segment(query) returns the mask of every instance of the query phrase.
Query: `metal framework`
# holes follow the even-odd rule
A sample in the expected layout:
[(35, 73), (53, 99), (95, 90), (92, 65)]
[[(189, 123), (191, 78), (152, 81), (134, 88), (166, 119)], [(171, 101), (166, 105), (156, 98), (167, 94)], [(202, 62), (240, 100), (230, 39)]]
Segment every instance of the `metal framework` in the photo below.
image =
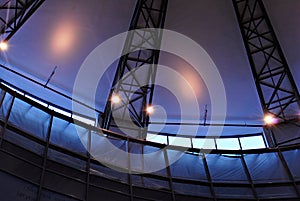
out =
[(21, 27), (30, 17), (42, 4), (45, 0), (8, 0), (0, 6), (0, 29), (1, 41), (8, 41)]
[(262, 0), (233, 0), (233, 4), (235, 9), (242, 35), (248, 56), (257, 89), (264, 113), (270, 113), (281, 119), (281, 121), (286, 121), (295, 118), (295, 116), (298, 112), (300, 107), (299, 91), (298, 91), (284, 55), (267, 14), (264, 6)]
[[(123, 55), (120, 59), (112, 85), (111, 89), (102, 118), (102, 127), (108, 130), (111, 126), (120, 128), (123, 124), (129, 126), (128, 122), (134, 122), (130, 128), (132, 136), (145, 139), (145, 135), (149, 120), (149, 117), (145, 109), (147, 106), (151, 105), (154, 87), (154, 83), (159, 55), (159, 50), (157, 50), (160, 45), (160, 43), (162, 32), (154, 29), (157, 28), (163, 28), (166, 14), (168, 0), (138, 0), (129, 30), (131, 31), (127, 37), (123, 51)], [(110, 99), (114, 94), (117, 94), (121, 99), (122, 104), (113, 105)], [(132, 133), (134, 129), (136, 132)]]
[[(47, 199), (49, 192), (67, 199), (82, 201), (96, 201), (104, 194), (108, 200), (157, 200), (161, 199), (174, 201), (179, 200), (251, 200), (255, 201), (264, 200), (299, 200), (300, 196), (299, 191), (300, 180), (297, 176), (298, 170), (295, 165), (294, 159), (300, 149), (300, 145), (281, 148), (252, 150), (211, 150), (209, 159), (209, 150), (203, 150), (191, 148), (183, 155), (188, 155), (191, 160), (196, 162), (189, 164), (199, 173), (204, 174), (202, 179), (177, 175), (174, 171), (176, 164), (170, 165), (169, 158), (173, 151), (179, 151), (178, 147), (170, 146), (161, 154), (166, 164), (166, 170), (159, 173), (134, 175), (136, 184), (130, 178), (126, 179), (125, 174), (106, 168), (91, 156), (89, 152), (93, 143), (93, 135), (100, 135), (100, 129), (86, 125), (80, 125), (87, 130), (87, 149), (85, 153), (72, 148), (68, 138), (70, 133), (61, 137), (69, 142), (67, 147), (54, 143), (53, 138), (55, 128), (53, 119), (57, 119), (69, 126), (74, 125), (72, 119), (64, 117), (54, 111), (42, 107), (38, 104), (0, 84), (0, 107), (3, 113), (0, 119), (0, 156), (1, 160), (0, 167), (0, 173), (8, 174), (12, 181), (16, 180), (27, 187), (20, 191), (17, 185), (12, 187), (20, 200), (34, 200), (38, 201)], [(26, 132), (19, 126), (9, 120), (12, 114), (16, 114), (15, 111), (20, 109), (16, 102), (31, 105), (33, 110), (48, 115), (47, 123), (43, 121), (45, 136), (41, 133), (32, 136), (34, 129)], [(118, 140), (125, 143), (128, 151), (137, 144), (155, 149), (163, 149), (166, 145), (153, 143), (137, 139), (133, 139), (108, 131), (103, 130), (107, 139)], [(223, 161), (221, 167), (230, 162), (230, 167), (235, 163), (241, 164), (242, 169), (238, 171), (234, 169), (230, 170), (238, 180), (231, 182), (217, 179), (220, 174), (214, 158), (218, 156), (220, 160), (229, 159), (235, 159)], [(272, 180), (257, 173), (258, 161), (262, 162), (261, 171), (281, 171), (285, 175), (282, 179), (274, 176)], [(266, 162), (260, 157), (268, 154), (275, 165), (268, 169), (264, 169)], [(139, 179), (152, 180), (154, 184), (167, 186), (165, 189), (141, 183)], [(243, 198), (238, 198), (233, 194), (223, 193), (229, 190), (240, 193)], [(197, 188), (202, 190), (191, 196), (190, 189)], [(130, 157), (128, 157), (128, 169), (131, 169)], [(23, 108), (20, 114), (28, 112), (27, 108)], [(27, 126), (33, 122), (26, 119)], [(244, 179), (239, 177), (245, 173)], [(279, 198), (275, 195), (278, 190)], [(3, 101), (8, 96), (7, 102)], [(10, 181), (6, 184), (11, 186)], [(41, 152), (36, 152), (37, 148)], [(190, 187), (186, 188), (187, 183)]]

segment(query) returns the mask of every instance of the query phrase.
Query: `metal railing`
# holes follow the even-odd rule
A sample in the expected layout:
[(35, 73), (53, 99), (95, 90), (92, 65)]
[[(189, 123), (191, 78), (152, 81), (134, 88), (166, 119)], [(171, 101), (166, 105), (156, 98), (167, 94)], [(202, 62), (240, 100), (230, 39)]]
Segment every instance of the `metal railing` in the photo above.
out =
[[(148, 130), (147, 139), (149, 141), (155, 142), (168, 145), (175, 145), (193, 148), (222, 149), (222, 148), (219, 144), (223, 142), (227, 141), (227, 145), (230, 138), (232, 142), (232, 148), (229, 146), (223, 148), (224, 149), (234, 149), (232, 150), (247, 149), (263, 148), (267, 147), (263, 132), (239, 135), (221, 136), (203, 136), (198, 135), (194, 136), (181, 134), (176, 134), (154, 131)], [(0, 79), (0, 85), (1, 85), (17, 93), (34, 102), (40, 106), (47, 108), (56, 112), (66, 117), (69, 117), (73, 119), (93, 126), (97, 126), (97, 120), (86, 116), (61, 107), (57, 105), (44, 100), (15, 86), (5, 81)], [(262, 128), (262, 125), (254, 124), (247, 125), (247, 124), (210, 124), (206, 124), (206, 126), (220, 126), (243, 127), (247, 127)], [(243, 142), (248, 139), (253, 141), (254, 137), (257, 142), (251, 147), (243, 147)], [(188, 126), (203, 126), (202, 124), (190, 123), (185, 123)], [(182, 125), (183, 123), (164, 123), (167, 125)], [(173, 143), (175, 137), (178, 141), (179, 138), (182, 143)], [(158, 122), (150, 122), (149, 124), (157, 125), (162, 123)], [(200, 142), (204, 140), (206, 141), (206, 143)]]
[[(179, 174), (183, 169), (176, 169), (177, 165), (169, 164), (168, 159), (170, 152), (183, 150), (178, 146), (168, 146), (163, 155), (166, 165), (166, 169), (163, 173), (157, 172), (138, 175), (116, 171), (103, 165), (89, 154), (89, 148), (83, 152), (77, 151), (71, 147), (55, 144), (52, 138), (54, 129), (53, 120), (62, 120), (69, 126), (73, 123), (73, 119), (41, 105), (25, 96), (0, 84), (1, 89), (0, 104), (1, 111), (5, 109), (0, 121), (1, 130), (0, 137), (0, 154), (1, 158), (0, 169), (4, 172), (29, 184), (34, 188), (36, 193), (30, 200), (42, 200), (45, 191), (51, 191), (75, 200), (97, 200), (103, 193), (109, 196), (111, 200), (156, 200), (160, 199), (173, 200), (191, 200), (195, 198), (206, 200), (218, 200), (231, 199), (256, 200), (273, 199), (277, 198), (281, 200), (300, 199), (298, 188), (300, 181), (298, 177), (299, 173), (297, 166), (290, 157), (300, 152), (300, 146), (291, 146), (282, 148), (250, 150), (209, 150), (190, 148), (183, 153), (183, 157), (191, 160), (180, 160), (176, 163), (183, 163), (187, 171), (195, 171), (198, 176)], [(14, 104), (15, 100), (30, 104), (33, 108), (37, 108), (47, 114), (49, 118), (45, 132), (46, 136), (41, 138), (24, 131), (25, 128), (10, 122), (11, 114), (14, 110)], [(91, 145), (93, 135), (100, 135), (104, 138), (120, 141), (130, 147), (135, 144), (141, 145), (143, 150), (150, 146), (156, 149), (163, 149), (167, 145), (131, 138), (79, 122), (79, 126), (87, 130), (87, 144)], [(238, 163), (242, 169), (232, 170), (232, 177), (227, 177), (228, 181), (220, 178), (217, 173), (219, 167), (215, 163), (220, 163), (219, 158), (222, 162), (221, 166), (225, 172), (226, 167), (234, 168), (234, 163)], [(256, 174), (256, 164), (257, 157), (269, 158), (268, 163), (261, 163), (260, 167), (264, 174)], [(275, 172), (282, 171), (280, 177), (273, 176), (269, 172)], [(127, 172), (134, 172), (135, 167), (127, 166)], [(264, 193), (262, 189), (266, 188), (273, 189), (271, 193)], [(4, 106), (4, 99), (9, 96), (9, 102)], [(190, 192), (191, 187), (203, 190)], [(240, 174), (234, 173), (242, 171), (244, 177), (240, 178)], [(286, 187), (281, 191), (277, 192), (279, 187)], [(35, 122), (28, 122), (24, 121), (29, 125)], [(226, 193), (227, 189), (231, 189), (230, 193)], [(235, 155), (235, 157), (228, 157), (228, 155)], [(67, 136), (61, 136), (66, 140)], [(289, 187), (289, 191), (283, 190)], [(271, 175), (270, 178), (264, 175)], [(41, 151), (37, 151), (37, 146)], [(16, 166), (21, 168), (11, 168)], [(148, 185), (150, 180), (152, 185)], [(185, 184), (189, 188), (184, 188)], [(76, 148), (80, 145), (76, 144)]]

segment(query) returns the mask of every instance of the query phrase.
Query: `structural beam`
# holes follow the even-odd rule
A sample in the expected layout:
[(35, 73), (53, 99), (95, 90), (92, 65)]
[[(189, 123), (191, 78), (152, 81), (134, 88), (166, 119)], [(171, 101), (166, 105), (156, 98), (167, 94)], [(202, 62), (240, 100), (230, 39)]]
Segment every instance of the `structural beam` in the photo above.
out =
[(9, 40), (21, 27), (30, 17), (42, 4), (45, 0), (6, 0), (0, 7), (0, 33), (1, 37), (0, 40), (5, 42)]
[(255, 81), (256, 86), (264, 113), (269, 113), (279, 118), (280, 122), (286, 122), (297, 117), (299, 112), (300, 104), (299, 93), (292, 75), (284, 55), (274, 31), (264, 6), (262, 0), (233, 0), (233, 4), (235, 9), (242, 35)]
[[(164, 28), (165, 19), (168, 0), (138, 0), (136, 6), (130, 26), (129, 30), (131, 31), (127, 37), (123, 51), (123, 55), (120, 59), (118, 65), (104, 112), (101, 119), (102, 119), (101, 126), (106, 129), (116, 128), (121, 129), (120, 131), (126, 134), (130, 133), (131, 137), (146, 138), (146, 132), (149, 120), (149, 116), (147, 113), (146, 108), (151, 105), (154, 87), (154, 83), (159, 56), (160, 41), (162, 36), (162, 31), (156, 30), (156, 28)], [(111, 98), (115, 95), (119, 97), (121, 103), (114, 104)], [(129, 128), (128, 133), (120, 128), (123, 126)]]

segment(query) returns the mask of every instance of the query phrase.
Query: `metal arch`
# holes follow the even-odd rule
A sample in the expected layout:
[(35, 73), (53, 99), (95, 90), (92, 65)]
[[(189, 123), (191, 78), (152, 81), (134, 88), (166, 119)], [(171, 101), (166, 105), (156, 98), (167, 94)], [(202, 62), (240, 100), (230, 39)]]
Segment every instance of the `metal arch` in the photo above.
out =
[[(154, 83), (156, 72), (159, 55), (159, 51), (156, 50), (160, 43), (161, 37), (161, 33), (150, 31), (143, 31), (143, 33), (134, 30), (132, 34), (128, 34), (123, 51), (124, 52), (131, 52), (121, 57), (119, 62), (109, 95), (106, 104), (106, 106), (101, 118), (102, 122), (100, 124), (103, 128), (108, 129), (114, 124), (116, 119), (123, 121), (126, 126), (125, 111), (128, 110), (131, 118), (138, 127), (131, 130), (131, 134), (135, 129), (137, 133), (133, 134), (138, 138), (146, 138), (146, 131), (149, 121), (149, 117), (145, 110), (146, 107), (152, 103), (152, 100), (154, 88)], [(136, 6), (130, 25), (129, 30), (133, 30), (145, 28), (163, 28), (164, 25), (168, 0), (138, 0)], [(110, 98), (115, 92), (123, 98), (121, 105), (115, 106), (110, 103)], [(148, 65), (147, 70), (147, 74), (142, 78), (136, 72), (137, 69), (144, 65)], [(112, 117), (112, 112), (119, 114)], [(142, 83), (147, 83), (147, 85), (140, 84)]]
[(0, 29), (1, 41), (8, 41), (22, 26), (30, 17), (42, 4), (46, 0), (7, 0), (0, 8)]
[(256, 86), (264, 113), (272, 113), (283, 121), (287, 121), (295, 118), (295, 113), (299, 111), (300, 103), (299, 93), (292, 75), (284, 55), (267, 14), (264, 6), (262, 0), (233, 0), (233, 4), (235, 9), (248, 57), (250, 63)]

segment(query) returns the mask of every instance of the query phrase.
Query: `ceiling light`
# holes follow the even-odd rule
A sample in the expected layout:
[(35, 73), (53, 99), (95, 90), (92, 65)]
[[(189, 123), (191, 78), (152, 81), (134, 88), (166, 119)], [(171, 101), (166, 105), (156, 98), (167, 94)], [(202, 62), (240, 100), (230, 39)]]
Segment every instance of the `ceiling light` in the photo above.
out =
[(0, 50), (2, 51), (6, 51), (8, 49), (8, 45), (7, 42), (2, 41), (1, 43), (0, 41)]
[(277, 123), (277, 119), (272, 115), (271, 114), (267, 114), (266, 116), (265, 114), (264, 121), (266, 125), (272, 125)]
[(149, 106), (146, 108), (146, 112), (149, 114), (152, 114), (154, 111), (154, 107), (153, 106)]
[(111, 98), (111, 102), (114, 104), (117, 104), (121, 102), (121, 98), (116, 94), (113, 94)]

